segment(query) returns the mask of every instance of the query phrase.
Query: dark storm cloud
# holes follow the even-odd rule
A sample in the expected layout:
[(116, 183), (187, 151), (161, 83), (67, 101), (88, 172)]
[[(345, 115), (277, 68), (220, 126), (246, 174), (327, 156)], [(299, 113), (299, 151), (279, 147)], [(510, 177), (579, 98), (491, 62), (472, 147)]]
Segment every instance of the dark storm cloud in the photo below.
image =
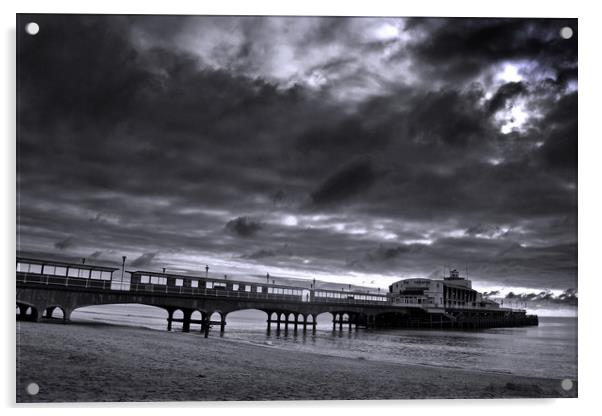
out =
[(578, 293), (573, 289), (568, 289), (558, 295), (554, 295), (552, 292), (544, 291), (537, 293), (522, 293), (518, 294), (510, 292), (503, 298), (515, 303), (523, 303), (530, 307), (540, 307), (559, 306), (578, 307)]
[(59, 241), (57, 241), (54, 245), (54, 247), (60, 250), (64, 250), (73, 246), (74, 246), (75, 242), (75, 241), (74, 237), (68, 237), (64, 239)]
[(561, 98), (558, 102), (551, 106), (549, 111), (540, 126), (541, 132), (547, 139), (541, 150), (544, 159), (548, 168), (555, 169), (567, 168), (574, 173), (574, 169), (577, 163), (577, 118), (571, 115), (577, 114), (577, 93), (572, 93)]
[(277, 254), (274, 250), (266, 249), (260, 249), (258, 250), (248, 254), (243, 255), (240, 257), (247, 259), (253, 259), (253, 260), (276, 256)]
[(376, 179), (377, 175), (370, 159), (365, 158), (361, 158), (350, 163), (342, 167), (327, 178), (316, 190), (311, 193), (312, 200), (314, 204), (319, 205), (334, 203), (350, 198), (367, 189), (372, 186)]
[(492, 290), (494, 291), (487, 292), (483, 292), (483, 297), (488, 298), (500, 295), (500, 291), (496, 290)]
[(146, 267), (150, 265), (153, 261), (153, 260), (158, 253), (154, 252), (148, 252), (150, 253), (145, 253), (141, 255), (132, 261), (130, 264), (131, 267)]
[(499, 88), (495, 94), (490, 100), (488, 104), (488, 113), (494, 113), (503, 108), (504, 108), (509, 100), (517, 96), (526, 92), (526, 86), (521, 82), (511, 82), (503, 85)]
[[(392, 276), (430, 275), (444, 264), (470, 264), (476, 279), (518, 286), (564, 288), (576, 285), (576, 168), (577, 141), (576, 42), (558, 42), (555, 26), (577, 22), (550, 20), (422, 19), (410, 21), (404, 31), (417, 36), (401, 46), (402, 40), (370, 38), (380, 19), (309, 19), (213, 18), (35, 15), (43, 30), (40, 36), (19, 38), (18, 183), (20, 192), (19, 223), (21, 249), (36, 252), (73, 253), (75, 258), (102, 251), (104, 259), (119, 259), (122, 254), (138, 257), (139, 267), (187, 260), (192, 268), (216, 258), (224, 265), (328, 272), (333, 275), (359, 271)], [(528, 61), (522, 81), (494, 81), (495, 65), (519, 59)], [(518, 130), (505, 134), (500, 131), (508, 112), (523, 105), (530, 116)], [(415, 74), (412, 82), (395, 72), (402, 62)], [(340, 50), (340, 56), (320, 56), (328, 50)], [(548, 68), (542, 79), (528, 74)], [(403, 55), (386, 56), (400, 46)], [(60, 244), (68, 236), (78, 244)]]
[(255, 235), (259, 231), (263, 228), (262, 224), (257, 221), (247, 217), (238, 217), (238, 218), (231, 220), (226, 224), (225, 228), (236, 235), (243, 237), (250, 237)]
[(442, 19), (412, 19), (407, 28), (427, 33), (426, 38), (410, 46), (410, 52), (420, 67), (428, 74), (439, 76), (451, 81), (463, 81), (479, 75), (490, 65), (506, 61), (519, 60), (537, 60), (541, 65), (555, 71), (565, 79), (577, 65), (577, 35), (569, 40), (563, 39), (558, 35), (561, 28), (567, 25), (577, 30), (577, 19), (478, 19), (464, 18)]
[(357, 261), (353, 261), (349, 264), (352, 266), (357, 266), (361, 267), (366, 264), (371, 265), (368, 267), (377, 267), (381, 264), (385, 264), (406, 257), (412, 257), (411, 254), (420, 251), (425, 246), (420, 244), (404, 245), (386, 245), (382, 244), (365, 254), (363, 258)]

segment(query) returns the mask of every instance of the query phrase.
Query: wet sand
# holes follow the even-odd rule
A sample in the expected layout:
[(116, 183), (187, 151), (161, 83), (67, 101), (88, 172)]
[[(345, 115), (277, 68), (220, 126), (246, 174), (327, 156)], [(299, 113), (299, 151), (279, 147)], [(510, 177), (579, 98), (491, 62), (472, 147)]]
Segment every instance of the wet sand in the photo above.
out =
[[(560, 380), (421, 366), (393, 364), (362, 359), (351, 359), (304, 352), (292, 352), (266, 345), (256, 345), (223, 339), (213, 332), (207, 340), (197, 333), (170, 332), (101, 324), (17, 322), (17, 402), (170, 401), (277, 400), (316, 400), (450, 398), (490, 398), (577, 397), (577, 383), (569, 393), (562, 390)], [(40, 386), (39, 394), (31, 397), (24, 389), (32, 381)]]

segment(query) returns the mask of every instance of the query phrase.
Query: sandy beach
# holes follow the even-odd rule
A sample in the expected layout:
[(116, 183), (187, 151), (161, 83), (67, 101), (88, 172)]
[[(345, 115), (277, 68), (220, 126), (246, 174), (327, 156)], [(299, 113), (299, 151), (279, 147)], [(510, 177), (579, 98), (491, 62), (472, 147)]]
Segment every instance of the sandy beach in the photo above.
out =
[[(559, 380), (400, 364), (371, 361), (369, 356), (353, 359), (301, 352), (292, 352), (267, 345), (256, 345), (223, 339), (216, 335), (206, 339), (195, 333), (170, 332), (139, 328), (101, 324), (17, 322), (17, 402), (164, 401), (281, 400), (333, 400), (368, 399), (577, 397), (577, 385), (569, 392), (562, 391)], [(31, 397), (24, 389), (33, 381), (40, 386), (39, 394)]]

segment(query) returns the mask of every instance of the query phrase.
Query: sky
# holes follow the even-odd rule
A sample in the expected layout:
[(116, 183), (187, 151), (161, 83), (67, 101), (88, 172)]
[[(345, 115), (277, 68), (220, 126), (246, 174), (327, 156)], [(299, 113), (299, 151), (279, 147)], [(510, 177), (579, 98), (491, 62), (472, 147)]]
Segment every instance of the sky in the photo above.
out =
[[(214, 273), (237, 275), (270, 275), (285, 278), (315, 278), (333, 283), (385, 288), (398, 279), (414, 277), (441, 278), (445, 269), (456, 268), (473, 280), (477, 288), (522, 296), (551, 293), (558, 299), (577, 288), (577, 21), (573, 19), (379, 18), (19, 15), (18, 29), (17, 251), (24, 255), (118, 265), (126, 254), (126, 268), (201, 273), (207, 263)], [(23, 33), (23, 25), (35, 20), (41, 28), (35, 37)], [(573, 28), (573, 38), (563, 39), (559, 33), (564, 26)]]

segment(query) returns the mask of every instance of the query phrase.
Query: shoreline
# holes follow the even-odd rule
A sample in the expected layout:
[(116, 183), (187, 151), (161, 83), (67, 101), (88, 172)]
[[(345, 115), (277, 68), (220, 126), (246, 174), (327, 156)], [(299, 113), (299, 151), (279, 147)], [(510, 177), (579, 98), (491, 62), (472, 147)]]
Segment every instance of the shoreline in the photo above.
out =
[[(561, 380), (520, 376), (505, 373), (432, 366), (424, 364), (400, 364), (360, 358), (348, 358), (316, 352), (293, 352), (266, 344), (216, 337), (206, 339), (199, 335), (101, 323), (45, 323), (17, 322), (17, 403), (42, 402), (173, 401), (272, 400), (388, 400), (418, 398), (430, 399), (447, 398), (518, 398), (577, 397), (577, 381), (571, 391), (566, 392), (560, 387)], [(37, 396), (29, 396), (24, 389), (30, 381), (41, 385)]]

